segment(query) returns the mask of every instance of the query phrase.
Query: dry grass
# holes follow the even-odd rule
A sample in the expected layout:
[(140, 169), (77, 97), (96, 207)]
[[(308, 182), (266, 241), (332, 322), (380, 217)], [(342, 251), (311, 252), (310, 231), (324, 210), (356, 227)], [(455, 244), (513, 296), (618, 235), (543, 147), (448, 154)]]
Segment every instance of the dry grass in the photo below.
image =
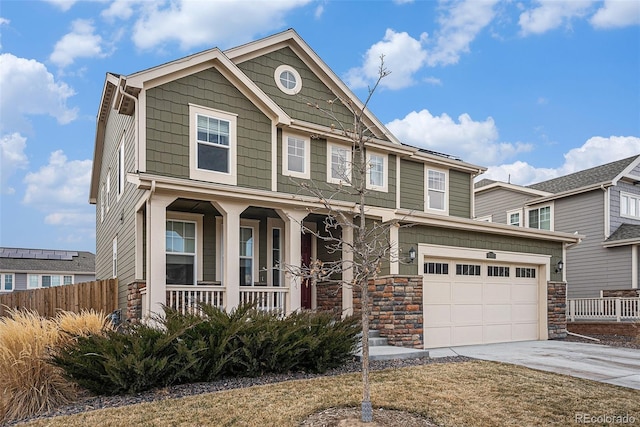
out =
[[(54, 319), (42, 319), (37, 312), (10, 310), (7, 317), (0, 318), (0, 424), (12, 420), (40, 413), (73, 401), (76, 390), (75, 386), (64, 378), (60, 369), (48, 363), (51, 352), (75, 334), (99, 333), (105, 323), (105, 318), (101, 313), (89, 312), (78, 314), (62, 312)], [(63, 326), (66, 333), (62, 332)]]
[[(413, 412), (428, 418), (439, 426), (526, 426), (573, 425), (576, 414), (585, 412), (594, 415), (632, 415), (639, 421), (638, 402), (640, 391), (494, 362), (474, 361), (464, 363), (436, 364), (376, 372), (372, 376), (372, 402), (374, 406)], [(359, 406), (361, 395), (361, 382), (359, 374), (295, 381), (117, 408), (99, 410), (80, 414), (30, 422), (28, 426), (85, 426), (90, 425), (113, 426), (127, 425), (148, 426), (297, 426), (308, 416), (325, 408)]]

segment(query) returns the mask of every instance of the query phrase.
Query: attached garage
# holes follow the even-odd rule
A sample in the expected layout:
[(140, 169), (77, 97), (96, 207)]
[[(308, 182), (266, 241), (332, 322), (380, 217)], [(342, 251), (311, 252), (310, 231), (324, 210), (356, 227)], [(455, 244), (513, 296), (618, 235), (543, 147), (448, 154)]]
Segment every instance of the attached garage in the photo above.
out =
[(547, 284), (549, 272), (550, 257), (536, 254), (505, 252), (426, 245), (419, 245), (419, 259), (423, 260), (423, 274), (424, 340), (425, 348), (431, 348), (528, 340), (547, 339)]

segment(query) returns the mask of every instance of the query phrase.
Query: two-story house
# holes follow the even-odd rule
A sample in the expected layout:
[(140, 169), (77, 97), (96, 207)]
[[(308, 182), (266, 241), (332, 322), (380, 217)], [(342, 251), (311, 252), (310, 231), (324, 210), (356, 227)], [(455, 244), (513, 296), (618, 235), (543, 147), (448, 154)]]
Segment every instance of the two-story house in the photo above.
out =
[[(129, 75), (107, 74), (98, 112), (90, 202), (96, 205), (98, 279), (118, 277), (120, 308), (129, 308), (129, 318), (161, 311), (162, 304), (180, 308), (200, 300), (231, 310), (244, 301), (256, 301), (261, 308), (291, 311), (302, 309), (329, 309), (350, 313), (357, 298), (352, 289), (336, 289), (321, 283), (311, 286), (282, 271), (281, 265), (296, 267), (315, 258), (326, 261), (350, 256), (330, 251), (314, 233), (301, 233), (301, 226), (322, 232), (325, 213), (319, 199), (303, 191), (300, 183), (331, 188), (342, 183), (335, 171), (346, 171), (354, 153), (351, 141), (338, 132), (335, 120), (351, 124), (354, 115), (339, 101), (332, 105), (335, 119), (319, 113), (314, 104), (340, 99), (362, 108), (362, 103), (294, 30), (290, 30), (228, 50), (212, 49)], [(380, 222), (399, 221), (412, 227), (390, 227), (389, 238), (400, 256), (387, 259), (382, 268), (381, 290), (374, 288), (374, 325), (397, 337), (396, 344), (428, 347), (547, 338), (552, 325), (548, 321), (548, 290), (563, 278), (553, 267), (562, 259), (566, 247), (579, 241), (575, 235), (474, 222), (473, 179), (485, 169), (448, 156), (404, 145), (367, 109), (363, 119), (374, 136), (367, 144), (368, 217)], [(337, 193), (332, 206), (350, 215), (358, 212), (355, 199)], [(344, 229), (342, 238), (350, 242), (352, 230)]]
[(640, 154), (628, 158), (528, 186), (522, 186), (483, 179), (475, 184), (475, 205), (477, 218), (522, 228), (553, 230), (584, 235), (583, 241), (565, 255), (565, 269), (569, 298), (597, 297), (613, 290), (638, 290), (639, 269), (638, 271), (640, 234)]

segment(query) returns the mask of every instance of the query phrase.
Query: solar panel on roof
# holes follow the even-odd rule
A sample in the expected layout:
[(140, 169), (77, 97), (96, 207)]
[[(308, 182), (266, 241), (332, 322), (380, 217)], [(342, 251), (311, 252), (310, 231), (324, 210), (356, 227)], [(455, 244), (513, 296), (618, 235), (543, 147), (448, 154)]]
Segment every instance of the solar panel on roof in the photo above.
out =
[(44, 250), (36, 249), (4, 248), (0, 248), (0, 258), (32, 259), (66, 260), (72, 260), (74, 256), (79, 256), (77, 251)]

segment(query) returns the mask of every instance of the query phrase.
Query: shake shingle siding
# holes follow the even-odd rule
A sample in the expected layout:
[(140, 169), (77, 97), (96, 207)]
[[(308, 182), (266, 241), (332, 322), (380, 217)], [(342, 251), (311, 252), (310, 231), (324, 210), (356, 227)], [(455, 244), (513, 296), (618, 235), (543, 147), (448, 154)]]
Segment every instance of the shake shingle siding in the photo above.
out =
[(449, 200), (449, 215), (466, 218), (471, 218), (471, 205), (470, 201), (471, 195), (471, 180), (469, 174), (453, 170), (451, 170), (449, 176), (450, 189)]
[(400, 168), (400, 207), (404, 209), (408, 209), (421, 212), (424, 211), (425, 204), (424, 185), (424, 165), (421, 163), (413, 162), (405, 160), (401, 160)]

